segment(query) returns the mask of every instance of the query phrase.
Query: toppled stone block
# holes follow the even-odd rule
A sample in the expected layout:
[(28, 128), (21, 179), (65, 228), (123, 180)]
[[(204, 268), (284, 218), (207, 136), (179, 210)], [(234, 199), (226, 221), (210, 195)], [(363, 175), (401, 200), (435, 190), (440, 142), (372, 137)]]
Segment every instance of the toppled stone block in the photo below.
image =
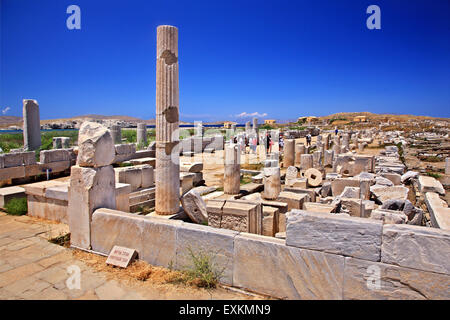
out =
[(432, 177), (428, 176), (419, 176), (418, 183), (419, 187), (419, 191), (422, 193), (431, 192), (435, 192), (441, 195), (445, 195), (445, 191), (441, 183), (436, 179)]
[(387, 186), (389, 187), (394, 185), (394, 183), (390, 180), (386, 178), (378, 176), (375, 179), (375, 184), (379, 186)]
[(359, 187), (352, 187), (346, 186), (343, 191), (340, 195), (341, 198), (360, 198), (360, 193), (361, 191)]
[(287, 203), (288, 205), (288, 210), (297, 209), (302, 209), (303, 207), (303, 203), (307, 201), (309, 201), (309, 196), (306, 194), (296, 193), (292, 192), (282, 191), (279, 195), (277, 201), (280, 202)]
[(392, 185), (401, 185), (402, 183), (401, 179), (401, 175), (396, 173), (381, 173), (382, 177), (383, 177), (389, 180), (394, 184)]
[(184, 194), (181, 199), (182, 205), (185, 212), (193, 222), (198, 223), (203, 223), (207, 221), (208, 217), (207, 208), (205, 203), (198, 192), (194, 190), (190, 190), (190, 191)]
[(389, 224), (405, 224), (407, 220), (407, 216), (402, 212), (398, 211), (383, 209), (379, 209), (377, 210), (373, 210), (371, 213), (370, 217), (371, 219), (380, 220), (384, 222), (382, 223)]
[(379, 202), (383, 203), (386, 201), (395, 199), (402, 200), (407, 200), (409, 190), (407, 187), (399, 186), (390, 186), (392, 187), (375, 185), (370, 187), (370, 190), (374, 195)]
[(446, 230), (450, 230), (450, 209), (445, 201), (441, 199), (437, 193), (431, 192), (427, 192), (425, 195), (425, 202), (429, 211), (431, 220), (432, 226), (436, 228), (440, 228)]
[(401, 176), (401, 181), (402, 183), (406, 183), (410, 180), (419, 176), (419, 173), (414, 171), (409, 171), (407, 172)]
[(311, 212), (299, 210), (291, 210), (287, 215), (286, 245), (302, 248), (316, 250), (342, 255), (350, 256), (372, 261), (380, 261), (382, 226), (381, 222), (363, 218), (349, 217), (341, 217), (324, 213)]
[(350, 216), (355, 217), (362, 217), (363, 207), (362, 200), (358, 198), (341, 198), (340, 201), (340, 211), (338, 212), (348, 213)]
[(77, 165), (84, 167), (98, 167), (107, 166), (113, 163), (115, 156), (115, 149), (113, 140), (110, 131), (105, 127), (100, 124), (91, 122), (84, 122), (81, 126), (79, 131), (78, 144), (79, 145), (78, 152)]
[(115, 147), (115, 154), (119, 155), (123, 155), (132, 154), (136, 153), (136, 145), (133, 143), (129, 143), (131, 144), (117, 144), (113, 147)]
[(349, 186), (350, 187), (360, 187), (360, 183), (359, 179), (353, 178), (336, 178), (331, 182), (332, 196), (336, 196), (340, 195), (343, 191), (345, 187)]

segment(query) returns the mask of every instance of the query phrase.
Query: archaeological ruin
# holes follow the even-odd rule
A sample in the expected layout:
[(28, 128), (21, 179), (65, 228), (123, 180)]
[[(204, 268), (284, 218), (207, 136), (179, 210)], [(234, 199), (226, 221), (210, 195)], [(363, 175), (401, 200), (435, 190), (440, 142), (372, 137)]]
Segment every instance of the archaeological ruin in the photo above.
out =
[(39, 108), (46, 108), (35, 100), (23, 100), (23, 149), (0, 154), (0, 207), (5, 208), (11, 199), (27, 199), (28, 216), (69, 226), (71, 248), (106, 256), (117, 246), (136, 250), (138, 259), (152, 265), (181, 270), (189, 261), (188, 251), (215, 252), (216, 266), (222, 270), (220, 284), (280, 299), (450, 299), (450, 200), (448, 190), (450, 186), (450, 120), (388, 122), (369, 119), (342, 125), (325, 120), (301, 128), (280, 124), (260, 125), (257, 117), (240, 124), (209, 126), (199, 119), (187, 129), (180, 127), (179, 74), (179, 31), (175, 26), (162, 25), (157, 28), (156, 71), (156, 120), (154, 130), (144, 122), (135, 124), (136, 142), (129, 143), (120, 123), (103, 123), (93, 120), (80, 123), (77, 140), (57, 135), (53, 139), (49, 150), (39, 150), (41, 143)]

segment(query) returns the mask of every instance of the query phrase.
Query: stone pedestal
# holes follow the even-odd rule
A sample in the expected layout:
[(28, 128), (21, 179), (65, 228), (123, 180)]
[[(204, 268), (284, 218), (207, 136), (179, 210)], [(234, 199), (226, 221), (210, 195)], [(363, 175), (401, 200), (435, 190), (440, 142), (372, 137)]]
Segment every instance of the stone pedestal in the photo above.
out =
[(308, 169), (313, 167), (313, 155), (309, 154), (302, 154), (301, 157), (300, 167), (301, 171), (304, 171)]
[(121, 128), (119, 125), (112, 125), (110, 129), (111, 135), (115, 144), (120, 144), (122, 143), (122, 139)]
[(296, 144), (295, 147), (295, 166), (300, 166), (301, 159), (301, 155), (304, 154), (305, 154), (305, 148), (304, 144)]
[(264, 199), (273, 200), (277, 199), (281, 191), (280, 171), (280, 167), (270, 167), (268, 168), (264, 168), (264, 172), (263, 170), (264, 176), (263, 180), (264, 186), (264, 191), (262, 195)]
[(39, 106), (36, 100), (24, 99), (23, 102), (23, 127), (24, 149), (26, 151), (32, 151), (37, 149), (41, 146), (40, 123)]
[(171, 26), (164, 25), (157, 28), (156, 95), (156, 172), (155, 176), (156, 188), (155, 208), (156, 214), (163, 215), (171, 215), (176, 214), (179, 210), (179, 191), (180, 187), (179, 166), (179, 94), (178, 41), (178, 28)]
[(291, 139), (286, 139), (288, 140), (285, 140), (284, 152), (284, 156), (283, 163), (284, 167), (294, 166), (295, 158), (295, 140)]
[(68, 199), (68, 219), (71, 236), (71, 245), (85, 249), (90, 249), (91, 241), (91, 221), (93, 212), (99, 208), (116, 209), (115, 184), (115, 176), (113, 167), (109, 165), (97, 168), (74, 166), (71, 167), (70, 185)]
[(324, 153), (324, 164), (323, 162), (324, 167), (332, 167), (333, 165), (333, 154), (334, 154), (333, 150), (326, 150)]
[(225, 146), (224, 177), (224, 194), (238, 194), (240, 190), (240, 154), (239, 150), (238, 145), (233, 144), (229, 144)]
[(138, 123), (137, 126), (137, 142), (139, 146), (139, 144), (146, 145), (147, 143), (147, 125), (144, 123)]

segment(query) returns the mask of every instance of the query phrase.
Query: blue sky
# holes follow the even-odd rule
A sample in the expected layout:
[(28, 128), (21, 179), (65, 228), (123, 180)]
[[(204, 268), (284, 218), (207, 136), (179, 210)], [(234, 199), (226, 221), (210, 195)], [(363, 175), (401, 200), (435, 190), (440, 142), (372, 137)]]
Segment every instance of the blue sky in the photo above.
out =
[[(149, 119), (155, 116), (155, 59), (156, 27), (164, 23), (179, 27), (180, 96), (180, 118), (186, 121), (243, 120), (236, 116), (243, 113), (266, 114), (265, 118), (292, 119), (305, 115), (325, 115), (338, 112), (369, 111), (377, 113), (409, 114), (450, 117), (450, 0), (408, 0), (366, 1), (362, 0), (268, 1), (160, 1), (130, 0), (126, 1), (102, 0), (1, 0), (0, 107), (8, 115), (22, 116), (22, 98), (38, 99), (42, 119), (60, 118), (86, 114), (126, 115)], [(66, 28), (67, 6), (77, 4), (81, 10), (81, 30), (70, 30)], [(370, 30), (366, 28), (367, 6), (377, 4), (381, 10), (381, 30)]]

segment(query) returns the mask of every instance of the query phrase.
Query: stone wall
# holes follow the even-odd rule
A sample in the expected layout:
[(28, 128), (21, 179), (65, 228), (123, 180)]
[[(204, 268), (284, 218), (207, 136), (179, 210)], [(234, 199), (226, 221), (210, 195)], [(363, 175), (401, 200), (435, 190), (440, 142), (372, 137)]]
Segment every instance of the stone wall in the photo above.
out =
[[(333, 220), (336, 230), (319, 226), (330, 219), (331, 215), (308, 212), (297, 210), (288, 214), (287, 240), (206, 226), (154, 217), (144, 217), (107, 209), (97, 209), (92, 218), (92, 249), (107, 255), (115, 244), (136, 249), (141, 259), (153, 265), (168, 267), (169, 263), (179, 269), (188, 265), (190, 260), (185, 258), (189, 248), (193, 250), (207, 250), (216, 256), (217, 268), (224, 268), (222, 283), (285, 299), (450, 299), (450, 273), (448, 267), (448, 253), (450, 249), (450, 231), (406, 225), (401, 226), (367, 222), (367, 219), (342, 217), (340, 221)], [(307, 231), (316, 241), (302, 241), (300, 219), (306, 216), (310, 220)], [(335, 232), (340, 232), (341, 243), (338, 238)], [(315, 222), (311, 215), (316, 216)]]
[(35, 152), (19, 152), (4, 154), (0, 155), (0, 181), (4, 180), (26, 178), (35, 176), (45, 174), (47, 169), (52, 173), (62, 172), (69, 169), (71, 165), (75, 163), (76, 155), (73, 149), (59, 149), (55, 150), (46, 150), (40, 152), (40, 162), (36, 162)]

